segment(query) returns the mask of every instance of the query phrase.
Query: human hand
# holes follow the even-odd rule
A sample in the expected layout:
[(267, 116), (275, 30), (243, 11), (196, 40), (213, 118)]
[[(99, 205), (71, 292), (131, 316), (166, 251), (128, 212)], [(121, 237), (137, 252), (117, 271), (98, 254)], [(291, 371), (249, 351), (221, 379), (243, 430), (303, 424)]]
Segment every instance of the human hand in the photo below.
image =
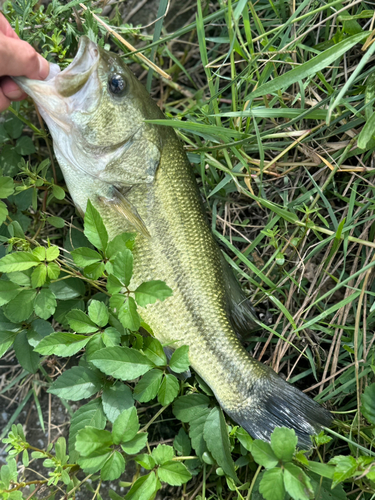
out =
[(26, 95), (9, 76), (25, 76), (34, 79), (43, 80), (49, 75), (49, 63), (39, 54), (34, 49), (31, 45), (26, 42), (19, 39), (4, 16), (0, 12), (0, 112), (8, 108), (11, 100), (14, 101), (25, 99)]

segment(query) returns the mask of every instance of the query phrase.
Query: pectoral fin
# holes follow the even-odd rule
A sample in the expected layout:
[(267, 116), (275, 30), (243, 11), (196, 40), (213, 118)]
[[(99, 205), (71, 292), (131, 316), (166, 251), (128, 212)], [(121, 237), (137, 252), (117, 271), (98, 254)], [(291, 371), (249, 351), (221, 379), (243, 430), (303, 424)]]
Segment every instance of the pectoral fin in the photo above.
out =
[(140, 233), (145, 237), (150, 238), (151, 236), (144, 222), (138, 213), (136, 208), (128, 201), (122, 193), (115, 188), (113, 188), (114, 192), (113, 198), (101, 198), (102, 202), (103, 201), (117, 212), (127, 220), (134, 228), (135, 232)]

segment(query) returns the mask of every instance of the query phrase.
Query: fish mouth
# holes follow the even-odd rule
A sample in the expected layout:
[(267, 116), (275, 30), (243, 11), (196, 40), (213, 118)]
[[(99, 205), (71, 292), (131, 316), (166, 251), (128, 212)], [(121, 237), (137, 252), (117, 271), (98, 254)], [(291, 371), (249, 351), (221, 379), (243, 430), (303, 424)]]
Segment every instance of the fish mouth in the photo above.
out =
[(15, 77), (14, 80), (26, 93), (32, 97), (38, 106), (44, 119), (45, 119), (49, 125), (50, 119), (61, 126), (63, 125), (62, 119), (67, 116), (75, 110), (87, 107), (87, 98), (90, 97), (91, 102), (96, 101), (95, 97), (98, 96), (100, 85), (98, 78), (94, 77), (99, 63), (100, 57), (98, 46), (86, 36), (82, 36), (79, 41), (78, 51), (70, 65), (64, 70), (61, 73), (57, 65), (51, 65), (50, 73), (46, 80), (34, 80), (24, 77)]

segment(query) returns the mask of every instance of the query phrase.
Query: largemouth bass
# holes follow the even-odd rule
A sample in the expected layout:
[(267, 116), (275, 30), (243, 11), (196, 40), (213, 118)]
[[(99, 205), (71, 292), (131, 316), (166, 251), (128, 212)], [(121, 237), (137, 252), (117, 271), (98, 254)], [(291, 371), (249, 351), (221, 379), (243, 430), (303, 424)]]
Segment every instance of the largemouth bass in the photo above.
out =
[(304, 394), (283, 380), (270, 368), (251, 358), (239, 341), (237, 334), (255, 327), (257, 320), (235, 278), (226, 264), (207, 224), (195, 178), (181, 144), (172, 128), (148, 124), (144, 120), (164, 118), (163, 114), (146, 90), (117, 55), (103, 50), (86, 37), (81, 37), (77, 54), (69, 67), (45, 81), (17, 78), (17, 82), (35, 101), (52, 134), (55, 153), (64, 175), (65, 181), (76, 206), (83, 215), (89, 198), (101, 215), (111, 238), (124, 231), (137, 233), (134, 255), (134, 268), (131, 289), (148, 280), (164, 280), (173, 291), (172, 297), (141, 309), (141, 316), (162, 343), (173, 343), (174, 348), (188, 344), (190, 364), (210, 387), (224, 411), (254, 437), (267, 440), (275, 427), (286, 426), (295, 429), (301, 447), (311, 447), (310, 436), (331, 423), (330, 413)]

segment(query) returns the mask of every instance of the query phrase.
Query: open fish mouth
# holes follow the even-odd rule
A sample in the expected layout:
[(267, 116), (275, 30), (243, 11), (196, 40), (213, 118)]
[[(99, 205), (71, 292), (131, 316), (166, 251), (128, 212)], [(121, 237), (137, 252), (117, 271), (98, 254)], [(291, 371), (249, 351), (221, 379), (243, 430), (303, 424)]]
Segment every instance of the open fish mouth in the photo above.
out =
[(56, 123), (62, 124), (62, 117), (67, 116), (75, 110), (88, 106), (87, 98), (90, 97), (90, 102), (94, 101), (98, 94), (100, 87), (100, 83), (97, 76), (95, 77), (100, 58), (98, 46), (86, 36), (82, 36), (79, 41), (78, 51), (70, 65), (65, 70), (61, 71), (57, 65), (51, 65), (50, 73), (46, 80), (34, 80), (24, 77), (15, 77), (14, 79), (19, 86), (29, 95), (34, 99), (41, 111), (41, 113), (48, 123), (48, 116)]

